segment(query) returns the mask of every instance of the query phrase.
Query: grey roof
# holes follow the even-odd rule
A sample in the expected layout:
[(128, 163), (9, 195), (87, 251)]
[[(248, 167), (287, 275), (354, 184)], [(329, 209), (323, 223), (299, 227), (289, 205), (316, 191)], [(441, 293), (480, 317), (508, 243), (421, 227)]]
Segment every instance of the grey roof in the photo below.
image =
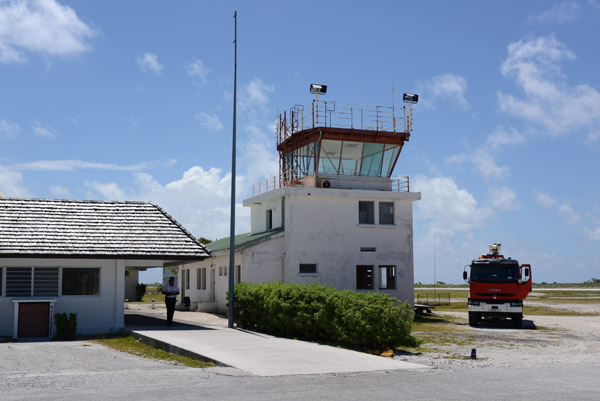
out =
[(63, 200), (0, 198), (0, 257), (83, 257), (145, 259), (201, 260), (210, 255), (209, 251), (175, 220), (158, 206), (149, 202), (86, 201)]

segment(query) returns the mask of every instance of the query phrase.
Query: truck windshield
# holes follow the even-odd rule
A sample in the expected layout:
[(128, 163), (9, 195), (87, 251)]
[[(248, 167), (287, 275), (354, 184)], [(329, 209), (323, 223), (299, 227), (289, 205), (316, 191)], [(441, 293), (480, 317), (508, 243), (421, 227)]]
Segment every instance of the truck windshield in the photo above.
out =
[(471, 281), (477, 282), (496, 283), (509, 283), (518, 281), (519, 269), (518, 264), (513, 265), (489, 263), (491, 264), (484, 264), (478, 265), (474, 263), (471, 267)]

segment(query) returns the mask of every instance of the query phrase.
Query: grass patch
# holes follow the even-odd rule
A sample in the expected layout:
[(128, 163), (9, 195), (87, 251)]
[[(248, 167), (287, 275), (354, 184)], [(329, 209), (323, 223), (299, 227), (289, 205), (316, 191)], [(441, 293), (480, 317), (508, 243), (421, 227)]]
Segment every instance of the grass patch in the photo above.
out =
[(598, 316), (598, 313), (586, 312), (579, 312), (565, 309), (553, 308), (545, 306), (531, 305), (525, 304), (523, 313), (526, 317), (527, 315), (540, 316)]
[(145, 358), (171, 362), (180, 365), (196, 368), (201, 368), (214, 367), (214, 364), (170, 353), (166, 351), (158, 349), (143, 343), (132, 336), (113, 335), (111, 336), (101, 336), (90, 339), (90, 341), (116, 350)]

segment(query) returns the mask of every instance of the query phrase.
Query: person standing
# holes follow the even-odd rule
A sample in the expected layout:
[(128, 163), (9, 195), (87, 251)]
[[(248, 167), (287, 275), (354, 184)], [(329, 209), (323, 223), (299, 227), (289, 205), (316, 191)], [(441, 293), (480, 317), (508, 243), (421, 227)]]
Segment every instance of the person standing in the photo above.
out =
[(162, 291), (165, 295), (165, 302), (167, 310), (167, 325), (172, 327), (173, 323), (173, 317), (175, 309), (176, 299), (177, 295), (181, 292), (179, 288), (175, 281), (174, 277), (170, 277), (168, 285), (164, 286)]

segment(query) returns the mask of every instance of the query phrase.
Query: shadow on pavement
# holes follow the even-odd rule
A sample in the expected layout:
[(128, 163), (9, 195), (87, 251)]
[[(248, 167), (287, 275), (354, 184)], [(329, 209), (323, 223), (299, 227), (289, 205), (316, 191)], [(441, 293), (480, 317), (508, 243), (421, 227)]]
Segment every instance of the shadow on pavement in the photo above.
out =
[(215, 330), (213, 329), (198, 325), (177, 322), (173, 322), (173, 326), (167, 326), (166, 320), (152, 316), (145, 315), (141, 312), (137, 312), (126, 311), (124, 318), (125, 329), (132, 330), (143, 330), (147, 331), (158, 330), (180, 331), (185, 330)]

